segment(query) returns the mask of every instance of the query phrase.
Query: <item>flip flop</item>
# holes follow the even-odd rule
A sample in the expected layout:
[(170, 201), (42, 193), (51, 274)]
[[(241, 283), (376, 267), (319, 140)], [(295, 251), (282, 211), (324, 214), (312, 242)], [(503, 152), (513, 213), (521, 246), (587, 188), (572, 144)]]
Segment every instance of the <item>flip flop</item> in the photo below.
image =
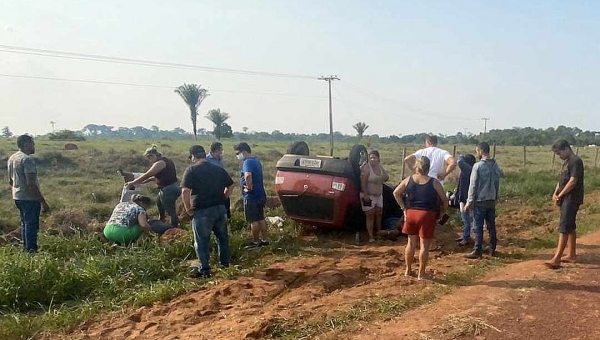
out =
[(549, 269), (556, 270), (561, 268), (560, 264), (551, 263), (547, 262), (544, 262), (544, 265)]
[(457, 239), (456, 237), (455, 242), (459, 242), (463, 241), (463, 238), (461, 237), (458, 238)]
[(564, 258), (560, 260), (562, 261), (560, 262), (567, 263), (575, 263), (576, 261), (577, 260), (573, 260)]
[(441, 245), (437, 245), (436, 247), (429, 249), (430, 252), (437, 251), (441, 250)]

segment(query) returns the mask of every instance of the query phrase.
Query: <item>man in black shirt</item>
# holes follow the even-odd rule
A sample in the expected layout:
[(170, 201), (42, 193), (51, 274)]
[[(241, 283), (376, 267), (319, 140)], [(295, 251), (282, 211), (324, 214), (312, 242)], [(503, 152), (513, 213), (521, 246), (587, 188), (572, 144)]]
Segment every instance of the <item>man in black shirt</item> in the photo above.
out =
[[(565, 161), (562, 168), (560, 178), (553, 194), (553, 200), (556, 205), (560, 207), (561, 214), (559, 228), (560, 234), (557, 249), (555, 255), (549, 262), (545, 262), (546, 266), (551, 269), (556, 269), (560, 268), (561, 258), (563, 262), (574, 262), (576, 258), (576, 215), (580, 206), (583, 202), (584, 192), (584, 166), (582, 161), (572, 150), (568, 142), (561, 139), (554, 144), (552, 149), (558, 157)], [(569, 249), (566, 257), (562, 258), (563, 253), (567, 245)]]
[[(200, 267), (195, 267), (189, 275), (193, 277), (210, 277), (211, 273), (209, 247), (211, 231), (217, 236), (220, 264), (224, 267), (229, 266), (230, 257), (229, 246), (229, 237), (227, 227), (227, 211), (225, 205), (226, 200), (232, 192), (234, 182), (225, 170), (206, 161), (206, 154), (204, 148), (199, 145), (195, 145), (190, 148), (190, 158), (194, 164), (188, 167), (185, 172), (181, 184), (185, 211), (192, 217), (192, 225), (194, 236), (194, 247), (200, 263)], [(192, 203), (192, 195), (196, 197)]]

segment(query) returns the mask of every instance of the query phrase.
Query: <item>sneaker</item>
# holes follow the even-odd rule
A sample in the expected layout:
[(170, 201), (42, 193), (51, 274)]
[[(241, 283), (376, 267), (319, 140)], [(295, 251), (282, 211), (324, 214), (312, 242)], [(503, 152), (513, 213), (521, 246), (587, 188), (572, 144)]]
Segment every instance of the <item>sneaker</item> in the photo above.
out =
[(271, 243), (267, 240), (261, 240), (258, 242), (258, 246), (261, 247), (269, 246), (270, 244)]
[(486, 246), (485, 248), (484, 246), (483, 252), (489, 254), (489, 256), (494, 257), (498, 256), (497, 255), (497, 251), (496, 250), (491, 248), (490, 246)]
[(244, 246), (244, 249), (256, 249), (261, 247), (261, 243), (259, 242), (250, 242)]
[(200, 269), (196, 267), (195, 267), (189, 272), (188, 276), (191, 278), (209, 278), (211, 277), (211, 273), (210, 269)]
[(470, 259), (480, 259), (482, 257), (482, 253), (480, 251), (476, 251), (476, 250), (468, 254), (464, 255), (465, 258)]

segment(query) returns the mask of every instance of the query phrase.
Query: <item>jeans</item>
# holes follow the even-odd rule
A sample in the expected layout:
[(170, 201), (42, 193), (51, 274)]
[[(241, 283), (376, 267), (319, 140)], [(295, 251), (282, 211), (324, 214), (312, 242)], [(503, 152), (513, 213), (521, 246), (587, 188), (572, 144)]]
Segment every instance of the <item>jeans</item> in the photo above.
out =
[(159, 218), (162, 219), (165, 217), (165, 212), (170, 216), (171, 220), (171, 224), (174, 228), (178, 226), (178, 217), (176, 209), (176, 201), (181, 194), (181, 189), (178, 183), (174, 183), (160, 189), (156, 202), (157, 207), (159, 212)]
[(39, 221), (41, 210), (41, 202), (37, 201), (21, 200), (15, 200), (15, 204), (20, 212), (21, 225), (22, 229), (21, 231), (22, 235), (24, 249), (28, 252), (35, 252), (38, 250), (37, 239), (39, 228)]
[(463, 233), (462, 238), (463, 242), (469, 242), (471, 238), (470, 236), (473, 222), (473, 211), (471, 210), (463, 211), (463, 208), (465, 204), (466, 203), (460, 202), (459, 207), (460, 207), (461, 217), (463, 224)]
[(211, 232), (214, 232), (218, 242), (218, 248), (219, 258), (221, 266), (229, 266), (230, 259), (229, 240), (227, 225), (226, 207), (223, 205), (219, 205), (203, 209), (196, 210), (192, 220), (192, 225), (194, 237), (194, 245), (196, 253), (201, 265), (199, 269), (203, 271), (210, 270), (210, 260), (209, 247)]
[(496, 250), (497, 243), (497, 239), (495, 223), (495, 208), (484, 208), (475, 206), (474, 211), (474, 229), (476, 238), (475, 239), (475, 251), (482, 254), (483, 232), (483, 227), (484, 221), (486, 222), (488, 231), (490, 236), (490, 247), (492, 251)]

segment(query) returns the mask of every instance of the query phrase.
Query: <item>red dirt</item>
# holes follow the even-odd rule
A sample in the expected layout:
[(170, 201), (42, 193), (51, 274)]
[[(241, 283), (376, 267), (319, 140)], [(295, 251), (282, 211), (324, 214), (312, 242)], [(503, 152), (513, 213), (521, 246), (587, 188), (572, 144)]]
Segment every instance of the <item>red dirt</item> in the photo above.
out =
[[(252, 276), (223, 281), (208, 288), (179, 297), (169, 302), (107, 315), (100, 319), (90, 320), (69, 335), (45, 334), (44, 339), (256, 339), (266, 337), (276, 327), (295, 327), (316, 322), (347, 311), (351, 306), (373, 297), (397, 299), (441, 287), (428, 281), (422, 282), (403, 276), (403, 240), (396, 242), (384, 241), (368, 246), (350, 245), (354, 235), (347, 234), (342, 241), (318, 235), (323, 247), (307, 249), (308, 255), (277, 263), (257, 272)], [(600, 311), (599, 266), (592, 264), (600, 259), (600, 248), (591, 245), (600, 244), (600, 231), (579, 240), (579, 244), (588, 245), (580, 249), (582, 263), (565, 265), (560, 271), (545, 270), (540, 259), (522, 261), (508, 265), (467, 286), (456, 288), (435, 302), (406, 312), (398, 319), (386, 322), (363, 322), (363, 326), (344, 331), (321, 334), (315, 338), (340, 339), (442, 339), (466, 338), (487, 339), (600, 339), (600, 326), (597, 322)], [(505, 215), (498, 218), (499, 236), (510, 235), (513, 241), (526, 235), (532, 237), (531, 228), (517, 228), (521, 225), (534, 224), (540, 232), (557, 222), (557, 210), (549, 206), (540, 211), (508, 209)], [(443, 232), (438, 242), (445, 252), (432, 254), (431, 270), (437, 278), (443, 278), (446, 273), (475, 264), (464, 259), (453, 245), (454, 232)], [(506, 237), (499, 250), (504, 253), (518, 251), (524, 244), (515, 244)], [(470, 324), (478, 333), (465, 331)], [(596, 201), (600, 194), (596, 194), (587, 201)], [(548, 258), (549, 250), (539, 255)], [(485, 329), (488, 325), (501, 330)]]

